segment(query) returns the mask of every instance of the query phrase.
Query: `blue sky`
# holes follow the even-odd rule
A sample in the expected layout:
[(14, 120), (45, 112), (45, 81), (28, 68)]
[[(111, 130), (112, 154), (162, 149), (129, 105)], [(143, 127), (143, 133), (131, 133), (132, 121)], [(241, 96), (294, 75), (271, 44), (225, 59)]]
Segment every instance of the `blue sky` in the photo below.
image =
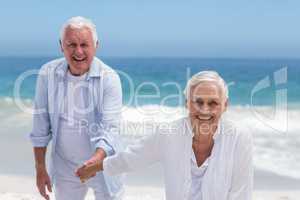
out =
[(188, 56), (197, 57), (291, 57), (300, 58), (300, 1), (296, 0), (181, 0), (129, 0), (123, 1), (111, 0), (107, 1), (103, 0), (66, 0), (62, 1), (56, 0), (49, 1), (31, 0), (22, 1), (12, 0), (1, 1), (0, 13), (1, 21), (0, 44), (0, 56), (20, 56), (61, 55), (58, 43), (60, 26), (70, 17), (79, 15), (87, 17), (93, 20), (97, 26), (101, 47), (97, 54), (104, 56), (133, 56), (138, 57), (167, 56), (184, 57)]

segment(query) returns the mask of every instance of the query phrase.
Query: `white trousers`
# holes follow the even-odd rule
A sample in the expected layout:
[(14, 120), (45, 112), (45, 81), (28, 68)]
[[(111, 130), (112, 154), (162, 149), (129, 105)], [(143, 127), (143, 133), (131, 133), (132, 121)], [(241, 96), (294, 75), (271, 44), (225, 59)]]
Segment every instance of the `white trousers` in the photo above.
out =
[(54, 186), (55, 199), (58, 200), (84, 200), (86, 196), (89, 187), (90, 188), (92, 189), (95, 197), (95, 200), (111, 200), (111, 199), (107, 193), (103, 192), (103, 187), (95, 182), (84, 183), (84, 184), (76, 182), (64, 180), (56, 179)]
[(90, 188), (92, 189), (96, 200), (112, 200), (108, 192), (104, 179), (103, 174), (99, 173), (94, 177), (88, 180), (84, 183), (81, 183), (79, 178), (75, 174), (75, 170), (79, 166), (71, 162), (65, 160), (58, 155), (56, 155), (53, 162), (55, 170), (54, 179), (54, 191), (56, 200), (84, 200), (88, 190)]

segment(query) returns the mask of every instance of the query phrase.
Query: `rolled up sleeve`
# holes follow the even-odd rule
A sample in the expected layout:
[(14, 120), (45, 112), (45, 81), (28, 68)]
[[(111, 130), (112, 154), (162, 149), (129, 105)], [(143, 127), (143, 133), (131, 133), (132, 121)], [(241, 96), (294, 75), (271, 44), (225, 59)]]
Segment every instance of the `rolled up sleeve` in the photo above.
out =
[(97, 150), (97, 148), (102, 148), (105, 152), (107, 156), (110, 156), (114, 154), (115, 153), (114, 149), (112, 145), (109, 144), (112, 142), (106, 139), (108, 138), (104, 137), (100, 137), (99, 139), (98, 137), (98, 141), (95, 146)]
[(46, 147), (51, 139), (52, 138), (48, 108), (47, 76), (47, 70), (44, 65), (39, 72), (36, 85), (36, 89), (34, 103), (33, 124), (32, 132), (31, 132), (29, 136), (32, 144), (35, 147)]
[(104, 81), (103, 96), (103, 101), (101, 105), (102, 107), (102, 117), (100, 122), (100, 128), (101, 136), (97, 137), (93, 137), (92, 140), (96, 143), (95, 148), (102, 148), (106, 153), (108, 157), (116, 153), (116, 149), (120, 146), (120, 141), (119, 137), (120, 131), (121, 111), (122, 107), (122, 90), (120, 81), (119, 76), (115, 73), (117, 72), (109, 71), (104, 74), (106, 78)]

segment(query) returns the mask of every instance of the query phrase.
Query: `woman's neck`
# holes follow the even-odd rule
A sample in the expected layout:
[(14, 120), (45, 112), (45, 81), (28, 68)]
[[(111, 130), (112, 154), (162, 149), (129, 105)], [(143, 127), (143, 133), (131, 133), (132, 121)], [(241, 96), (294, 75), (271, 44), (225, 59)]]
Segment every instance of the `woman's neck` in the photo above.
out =
[(215, 131), (216, 130), (211, 130), (213, 131), (202, 133), (204, 132), (194, 132), (193, 141), (193, 147), (194, 151), (200, 154), (210, 154), (211, 151), (214, 144), (214, 140), (213, 138)]

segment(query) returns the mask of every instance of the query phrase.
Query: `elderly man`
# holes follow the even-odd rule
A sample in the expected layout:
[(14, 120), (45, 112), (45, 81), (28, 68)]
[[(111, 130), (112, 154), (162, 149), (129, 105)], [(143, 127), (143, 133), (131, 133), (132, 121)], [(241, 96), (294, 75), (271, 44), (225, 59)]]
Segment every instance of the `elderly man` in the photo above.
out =
[[(64, 58), (54, 60), (42, 66), (38, 76), (35, 100), (35, 112), (33, 118), (33, 129), (30, 136), (34, 149), (37, 187), (40, 193), (45, 199), (50, 199), (47, 190), (52, 193), (52, 184), (54, 184), (55, 196), (57, 200), (83, 200), (87, 192), (88, 188), (92, 188), (97, 200), (117, 199), (121, 197), (122, 191), (122, 184), (121, 177), (111, 177), (103, 173), (99, 173), (85, 183), (81, 182), (74, 171), (85, 162), (90, 163), (100, 161), (105, 157), (115, 153), (122, 147), (117, 138), (122, 104), (122, 93), (119, 75), (95, 56), (96, 50), (99, 44), (95, 25), (88, 19), (81, 17), (73, 17), (64, 24), (61, 30), (60, 43)], [(52, 138), (50, 172), (48, 176), (45, 159), (47, 145)]]
[(252, 140), (250, 134), (242, 128), (236, 126), (230, 121), (221, 116), (226, 110), (228, 102), (228, 90), (224, 81), (216, 72), (210, 71), (203, 71), (193, 76), (188, 83), (185, 91), (186, 99), (186, 105), (189, 112), (189, 116), (174, 121), (168, 124), (164, 124), (157, 127), (156, 134), (148, 136), (135, 145), (128, 146), (126, 150), (110, 157), (105, 158), (104, 162), (93, 163), (82, 167), (78, 172), (81, 179), (85, 179), (97, 171), (103, 170), (109, 174), (114, 175), (144, 167), (157, 162), (161, 162), (164, 171), (166, 192), (166, 200), (251, 200), (253, 172), (252, 165)]

